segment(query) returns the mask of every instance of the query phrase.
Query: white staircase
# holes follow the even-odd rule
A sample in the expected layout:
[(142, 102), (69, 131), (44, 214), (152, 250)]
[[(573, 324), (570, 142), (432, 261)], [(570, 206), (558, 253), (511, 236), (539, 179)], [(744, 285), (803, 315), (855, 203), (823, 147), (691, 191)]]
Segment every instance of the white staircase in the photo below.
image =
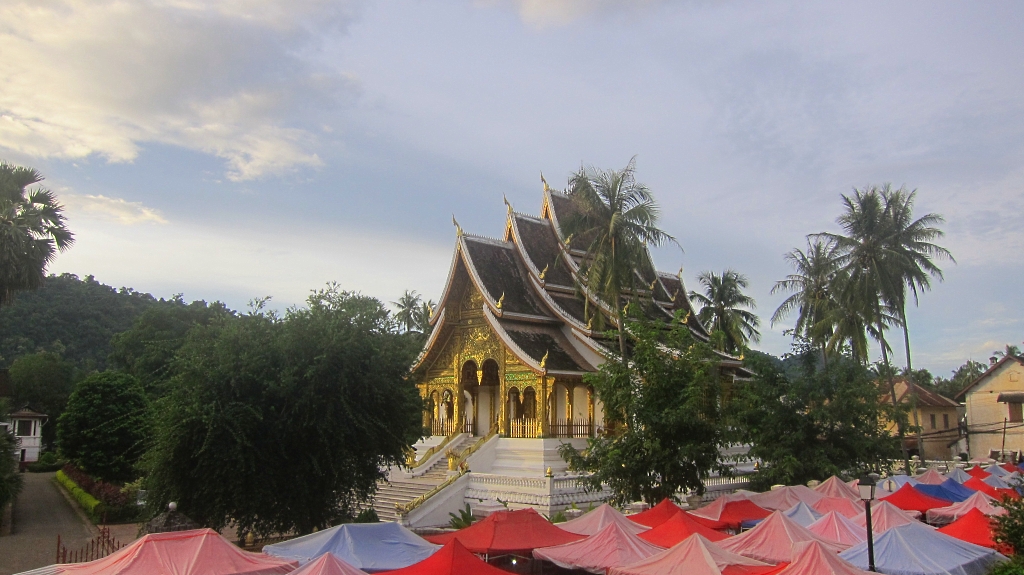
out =
[[(424, 474), (410, 478), (401, 478), (395, 477), (389, 480), (379, 482), (373, 503), (373, 508), (381, 521), (395, 521), (399, 520), (395, 504), (406, 504), (430, 491), (442, 483), (447, 479), (448, 463), (447, 458), (442, 456), (428, 468)], [(482, 439), (481, 437), (463, 436), (462, 440), (457, 440), (454, 444), (445, 447), (445, 451), (452, 449), (460, 453), (468, 449)]]

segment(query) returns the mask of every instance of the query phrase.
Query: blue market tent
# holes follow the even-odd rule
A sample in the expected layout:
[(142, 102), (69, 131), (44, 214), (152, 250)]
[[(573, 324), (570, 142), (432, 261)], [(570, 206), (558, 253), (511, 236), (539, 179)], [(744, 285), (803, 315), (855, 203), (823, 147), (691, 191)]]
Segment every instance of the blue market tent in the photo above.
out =
[(956, 468), (946, 474), (947, 479), (952, 479), (961, 484), (969, 480), (973, 477), (961, 468)]
[(301, 565), (329, 552), (353, 566), (369, 573), (399, 569), (420, 562), (430, 556), (441, 547), (428, 542), (401, 525), (393, 522), (344, 524), (315, 533), (280, 543), (265, 546), (262, 551), (268, 555), (298, 561)]
[(947, 479), (942, 484), (936, 485), (931, 485), (919, 484), (913, 487), (929, 496), (948, 500), (957, 503), (965, 500), (975, 493), (975, 490), (965, 487), (959, 483), (952, 479)]
[[(911, 523), (889, 529), (874, 539), (875, 566), (878, 572), (890, 575), (984, 575), (997, 563), (1007, 560), (1004, 556), (993, 550), (966, 542), (938, 532), (932, 528), (919, 523)], [(862, 569), (868, 569), (867, 542), (855, 546), (839, 554), (841, 558)]]
[[(818, 512), (804, 502), (800, 502), (783, 512), (784, 515), (804, 527), (808, 526), (821, 518), (823, 514)], [(741, 524), (741, 529), (745, 530), (750, 529), (761, 523), (764, 519), (745, 520)]]

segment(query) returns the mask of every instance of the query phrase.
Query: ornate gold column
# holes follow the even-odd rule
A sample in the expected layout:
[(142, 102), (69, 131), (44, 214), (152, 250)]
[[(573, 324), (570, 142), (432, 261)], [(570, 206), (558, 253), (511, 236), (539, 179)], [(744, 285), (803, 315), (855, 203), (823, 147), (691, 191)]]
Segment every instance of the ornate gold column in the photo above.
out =
[(539, 426), (538, 433), (538, 437), (547, 437), (550, 432), (550, 427), (548, 419), (547, 401), (548, 393), (547, 377), (544, 375), (539, 375), (537, 381), (538, 390), (535, 390), (537, 426)]

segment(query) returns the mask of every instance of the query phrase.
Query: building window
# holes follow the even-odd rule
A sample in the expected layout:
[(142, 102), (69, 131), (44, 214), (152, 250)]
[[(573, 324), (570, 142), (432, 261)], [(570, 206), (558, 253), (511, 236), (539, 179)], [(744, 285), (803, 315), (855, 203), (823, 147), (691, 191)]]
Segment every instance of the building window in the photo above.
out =
[(935, 429), (937, 428), (936, 421), (936, 415), (934, 414), (930, 414), (930, 423), (931, 429)]
[(1022, 413), (1022, 403), (1008, 403), (1009, 418), (1009, 422), (1024, 422), (1024, 413)]
[(17, 420), (16, 431), (16, 436), (23, 437), (32, 436), (32, 420)]
[(944, 429), (949, 429), (949, 414), (943, 414), (943, 425)]

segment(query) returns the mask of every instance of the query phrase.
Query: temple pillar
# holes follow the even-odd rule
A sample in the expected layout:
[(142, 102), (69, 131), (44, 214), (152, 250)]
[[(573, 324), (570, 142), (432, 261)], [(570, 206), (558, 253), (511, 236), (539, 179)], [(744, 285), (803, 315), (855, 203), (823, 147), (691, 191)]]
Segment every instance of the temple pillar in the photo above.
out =
[(548, 387), (547, 377), (544, 375), (539, 375), (537, 382), (536, 405), (536, 420), (539, 427), (538, 432), (538, 437), (547, 437), (550, 433), (550, 427), (547, 407)]

